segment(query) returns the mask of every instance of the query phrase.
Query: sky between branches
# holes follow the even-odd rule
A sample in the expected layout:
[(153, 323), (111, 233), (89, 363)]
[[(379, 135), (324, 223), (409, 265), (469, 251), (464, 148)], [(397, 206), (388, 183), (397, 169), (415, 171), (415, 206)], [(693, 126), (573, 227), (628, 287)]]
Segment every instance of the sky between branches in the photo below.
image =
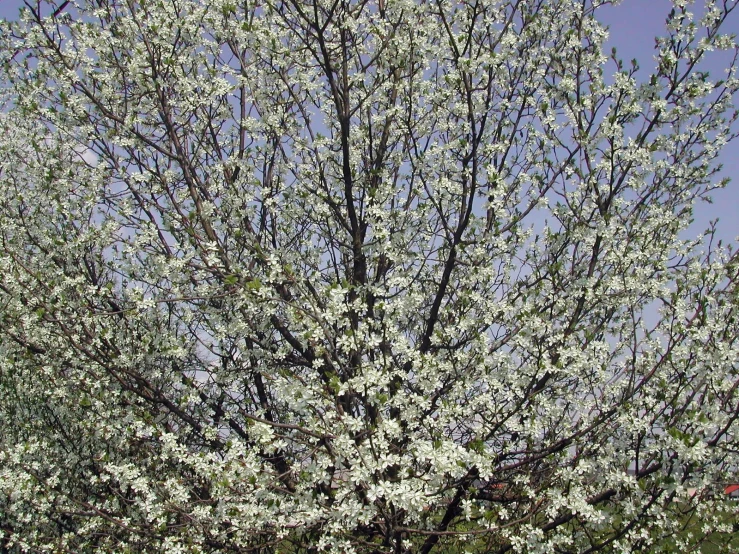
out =
[[(610, 35), (607, 48), (616, 47), (619, 56), (628, 64), (630, 59), (637, 59), (641, 67), (640, 73), (647, 75), (654, 65), (654, 37), (664, 32), (665, 19), (671, 8), (671, 0), (623, 0), (620, 5), (601, 8), (600, 17), (610, 28)], [(725, 242), (739, 243), (739, 138), (727, 145), (719, 159), (724, 167), (722, 175), (730, 177), (732, 181), (726, 189), (714, 192), (713, 197), (714, 202), (710, 205), (705, 204), (697, 206), (695, 213), (695, 221), (689, 234), (694, 236), (707, 228), (711, 220), (719, 219), (717, 236)], [(710, 73), (714, 79), (721, 79), (729, 61), (725, 55), (711, 53), (702, 68)], [(16, 19), (24, 0), (0, 0), (0, 19)], [(725, 28), (726, 32), (739, 34), (739, 13), (734, 13), (729, 19)], [(611, 65), (610, 70), (615, 72), (615, 68)]]

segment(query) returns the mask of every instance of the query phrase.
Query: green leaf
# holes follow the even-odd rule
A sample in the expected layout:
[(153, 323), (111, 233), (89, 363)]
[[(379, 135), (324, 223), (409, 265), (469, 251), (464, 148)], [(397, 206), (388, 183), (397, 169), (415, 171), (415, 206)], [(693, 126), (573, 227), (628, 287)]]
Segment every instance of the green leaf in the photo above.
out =
[(468, 445), (469, 450), (473, 451), (480, 454), (483, 453), (484, 449), (484, 443), (483, 441), (479, 439), (475, 439), (475, 440), (469, 442)]
[(341, 383), (338, 377), (339, 376), (334, 375), (330, 378), (329, 385), (329, 386), (334, 393), (334, 394), (338, 394), (340, 389)]

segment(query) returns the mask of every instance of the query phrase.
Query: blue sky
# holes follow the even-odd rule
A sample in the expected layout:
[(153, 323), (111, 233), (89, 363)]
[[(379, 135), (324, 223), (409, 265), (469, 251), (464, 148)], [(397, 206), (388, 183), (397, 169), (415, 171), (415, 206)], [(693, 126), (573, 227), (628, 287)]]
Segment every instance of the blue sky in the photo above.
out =
[[(610, 26), (609, 46), (617, 47), (619, 56), (625, 60), (638, 59), (644, 72), (651, 68), (655, 35), (663, 34), (665, 17), (671, 8), (671, 0), (624, 0), (619, 6), (604, 8), (601, 13), (603, 21)], [(735, 179), (726, 189), (714, 193), (714, 204), (701, 206), (696, 211), (693, 229), (696, 233), (702, 231), (711, 219), (719, 219), (719, 239), (736, 243), (739, 236), (739, 139), (727, 146), (721, 158), (724, 168), (724, 174)], [(16, 18), (19, 7), (23, 5), (22, 0), (0, 0), (0, 18)], [(706, 63), (706, 69), (717, 76), (722, 74), (723, 67), (720, 56), (715, 56)], [(726, 31), (739, 34), (739, 10), (736, 11), (729, 22)]]

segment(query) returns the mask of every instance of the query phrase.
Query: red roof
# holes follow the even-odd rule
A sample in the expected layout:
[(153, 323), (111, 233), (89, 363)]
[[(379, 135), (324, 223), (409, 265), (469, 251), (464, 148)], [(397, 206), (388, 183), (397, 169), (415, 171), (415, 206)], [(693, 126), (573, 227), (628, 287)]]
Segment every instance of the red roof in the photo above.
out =
[(728, 495), (733, 493), (739, 491), (739, 484), (732, 484), (726, 486), (724, 492)]

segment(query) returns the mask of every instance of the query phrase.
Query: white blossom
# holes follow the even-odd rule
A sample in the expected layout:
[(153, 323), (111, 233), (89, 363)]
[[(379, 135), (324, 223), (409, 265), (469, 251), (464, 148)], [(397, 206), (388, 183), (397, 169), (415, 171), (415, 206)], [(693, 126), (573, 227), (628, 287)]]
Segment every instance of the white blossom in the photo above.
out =
[(609, 34), (600, 17), (606, 0), (420, 2), (415, 0), (242, 2), (227, 0), (159, 2), (43, 2), (28, 2), (19, 21), (0, 23), (0, 525), (0, 550), (11, 552), (593, 552), (690, 552), (708, 539), (728, 548), (737, 511), (719, 487), (737, 479), (738, 301), (736, 247), (718, 243), (715, 225), (697, 238), (688, 233), (693, 208), (723, 185), (716, 158), (736, 132), (732, 99), (739, 84), (732, 64), (724, 75), (704, 75), (701, 62), (711, 50), (737, 50), (734, 38), (722, 32), (736, 3), (675, 0), (662, 37), (657, 37), (653, 72), (623, 62), (604, 48)]

